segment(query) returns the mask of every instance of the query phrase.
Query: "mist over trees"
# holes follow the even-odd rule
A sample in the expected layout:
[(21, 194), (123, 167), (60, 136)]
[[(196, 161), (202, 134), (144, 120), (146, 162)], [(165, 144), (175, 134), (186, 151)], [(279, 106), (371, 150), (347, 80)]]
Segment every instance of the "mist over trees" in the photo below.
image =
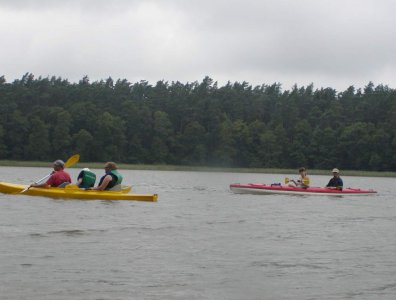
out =
[(80, 153), (82, 161), (113, 161), (126, 163), (194, 165), (241, 167), (296, 168), (302, 166), (312, 169), (329, 169), (334, 167), (359, 170), (396, 171), (396, 91), (384, 85), (375, 86), (371, 82), (363, 89), (356, 89), (352, 86), (340, 93), (331, 88), (314, 89), (313, 85), (302, 87), (295, 86), (290, 90), (282, 90), (280, 84), (253, 86), (245, 82), (229, 82), (221, 87), (208, 76), (200, 82), (183, 83), (159, 81), (153, 85), (145, 81), (131, 83), (124, 79), (114, 80), (110, 78), (92, 83), (87, 76), (75, 84), (59, 77), (37, 78), (28, 72), (20, 79), (8, 83), (4, 76), (0, 77), (0, 159), (15, 160), (41, 160), (50, 161), (60, 158), (67, 159), (71, 154)]

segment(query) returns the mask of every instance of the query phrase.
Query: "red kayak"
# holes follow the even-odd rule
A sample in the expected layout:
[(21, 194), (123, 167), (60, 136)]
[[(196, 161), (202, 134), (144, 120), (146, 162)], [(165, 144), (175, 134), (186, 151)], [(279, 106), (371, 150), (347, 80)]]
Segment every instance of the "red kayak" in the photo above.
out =
[(279, 184), (269, 184), (271, 185), (252, 183), (242, 184), (236, 183), (238, 184), (231, 184), (230, 189), (235, 193), (262, 194), (284, 194), (307, 195), (325, 195), (329, 196), (352, 195), (369, 195), (377, 193), (377, 192), (371, 189), (347, 188), (342, 189), (344, 190), (329, 189), (331, 188), (315, 187), (304, 188), (292, 187), (288, 186)]

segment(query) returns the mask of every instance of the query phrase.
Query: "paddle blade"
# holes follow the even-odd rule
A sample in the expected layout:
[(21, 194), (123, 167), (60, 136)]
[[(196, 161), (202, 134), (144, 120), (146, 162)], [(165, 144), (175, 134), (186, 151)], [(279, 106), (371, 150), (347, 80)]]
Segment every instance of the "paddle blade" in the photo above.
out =
[(290, 180), (289, 179), (287, 176), (285, 179), (285, 184), (288, 184)]
[(68, 168), (72, 166), (78, 162), (80, 158), (80, 155), (78, 154), (76, 154), (72, 156), (65, 162), (65, 168)]

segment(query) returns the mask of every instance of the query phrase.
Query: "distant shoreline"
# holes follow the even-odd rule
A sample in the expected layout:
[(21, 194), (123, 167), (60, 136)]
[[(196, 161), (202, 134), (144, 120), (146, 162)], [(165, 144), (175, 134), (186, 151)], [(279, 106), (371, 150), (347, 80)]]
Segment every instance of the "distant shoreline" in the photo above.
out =
[[(204, 172), (218, 172), (241, 173), (252, 173), (275, 174), (296, 174), (298, 173), (297, 169), (260, 168), (243, 168), (221, 167), (197, 166), (173, 165), (162, 165), (126, 164), (118, 163), (119, 169), (138, 170), (171, 171), (181, 171)], [(396, 172), (392, 172), (386, 171), (382, 172), (378, 171), (341, 170), (341, 175), (348, 176), (380, 177), (396, 177)], [(52, 162), (21, 161), (0, 160), (0, 166), (7, 167), (5, 166), (20, 167), (51, 167)], [(104, 162), (100, 163), (96, 162), (80, 162), (71, 168), (81, 168), (88, 167), (94, 169), (99, 169), (103, 168)], [(327, 175), (331, 176), (331, 170), (322, 170), (308, 169), (309, 175)]]

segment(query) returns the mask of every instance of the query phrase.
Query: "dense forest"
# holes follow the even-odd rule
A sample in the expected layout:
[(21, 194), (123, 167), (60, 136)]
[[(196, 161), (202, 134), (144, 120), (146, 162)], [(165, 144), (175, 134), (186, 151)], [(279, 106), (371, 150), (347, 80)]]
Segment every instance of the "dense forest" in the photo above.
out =
[(362, 89), (356, 89), (352, 86), (341, 93), (332, 88), (314, 89), (313, 85), (302, 87), (295, 86), (290, 90), (282, 90), (280, 84), (253, 86), (245, 82), (228, 83), (221, 87), (208, 76), (201, 81), (188, 83), (159, 81), (154, 86), (145, 81), (131, 83), (124, 79), (114, 81), (110, 78), (92, 83), (87, 76), (75, 84), (59, 77), (37, 78), (28, 72), (22, 78), (9, 83), (4, 76), (0, 77), (0, 159), (15, 160), (40, 160), (51, 161), (58, 158), (68, 158), (71, 154), (80, 153), (82, 161), (113, 161), (126, 163), (194, 165), (242, 167), (296, 168), (302, 166), (313, 169), (329, 169), (335, 167), (344, 169), (396, 171), (396, 91), (384, 85), (375, 86), (370, 82)]

